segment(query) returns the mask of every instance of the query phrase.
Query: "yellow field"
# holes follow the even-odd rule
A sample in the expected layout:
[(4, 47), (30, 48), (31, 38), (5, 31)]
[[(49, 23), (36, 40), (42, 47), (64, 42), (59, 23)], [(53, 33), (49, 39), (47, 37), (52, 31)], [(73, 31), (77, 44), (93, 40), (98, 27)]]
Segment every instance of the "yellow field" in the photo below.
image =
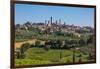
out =
[[(34, 39), (30, 40), (22, 42), (15, 42), (15, 49), (20, 48), (22, 44), (27, 43), (31, 44), (35, 44), (35, 41), (38, 39)], [(41, 41), (40, 45), (41, 44), (42, 46), (45, 42), (46, 41)]]

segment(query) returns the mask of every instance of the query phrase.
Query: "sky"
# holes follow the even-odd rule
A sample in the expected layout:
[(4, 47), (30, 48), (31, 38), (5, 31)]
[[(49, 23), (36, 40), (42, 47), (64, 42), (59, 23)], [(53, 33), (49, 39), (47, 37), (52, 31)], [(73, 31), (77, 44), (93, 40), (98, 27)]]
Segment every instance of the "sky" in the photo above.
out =
[(71, 25), (73, 24), (79, 26), (89, 26), (93, 27), (94, 25), (94, 8), (86, 8), (74, 7), (56, 6), (39, 5), (25, 4), (15, 4), (15, 24), (22, 24), (28, 21), (33, 23), (34, 22), (38, 22), (36, 23), (40, 22), (44, 22), (46, 20), (50, 20), (51, 15), (53, 17), (53, 21), (55, 21), (61, 19), (62, 23), (66, 22), (64, 23)]

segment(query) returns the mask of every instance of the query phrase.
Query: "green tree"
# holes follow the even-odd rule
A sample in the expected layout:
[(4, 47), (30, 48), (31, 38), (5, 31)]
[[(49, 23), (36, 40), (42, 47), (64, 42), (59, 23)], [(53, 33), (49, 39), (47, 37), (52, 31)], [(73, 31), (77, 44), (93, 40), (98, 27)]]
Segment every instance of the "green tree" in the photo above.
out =
[(22, 58), (24, 58), (24, 52), (28, 49), (30, 48), (30, 44), (29, 43), (25, 43), (23, 44), (22, 45), (20, 49), (21, 57)]
[(84, 46), (85, 42), (83, 39), (80, 39), (79, 41), (79, 45), (82, 46)]
[(87, 44), (92, 44), (93, 42), (93, 35), (90, 35), (88, 39), (87, 40)]
[(40, 46), (40, 41), (38, 40), (36, 41), (35, 42), (35, 46), (38, 47)]

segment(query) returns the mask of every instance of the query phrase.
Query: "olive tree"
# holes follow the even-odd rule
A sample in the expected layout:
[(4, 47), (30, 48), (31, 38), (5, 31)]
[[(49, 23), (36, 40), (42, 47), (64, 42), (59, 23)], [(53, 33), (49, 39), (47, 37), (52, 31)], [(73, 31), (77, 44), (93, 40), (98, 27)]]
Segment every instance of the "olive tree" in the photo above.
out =
[(24, 52), (28, 49), (30, 48), (30, 44), (29, 43), (25, 43), (23, 44), (22, 45), (20, 49), (21, 57), (22, 58), (24, 58)]

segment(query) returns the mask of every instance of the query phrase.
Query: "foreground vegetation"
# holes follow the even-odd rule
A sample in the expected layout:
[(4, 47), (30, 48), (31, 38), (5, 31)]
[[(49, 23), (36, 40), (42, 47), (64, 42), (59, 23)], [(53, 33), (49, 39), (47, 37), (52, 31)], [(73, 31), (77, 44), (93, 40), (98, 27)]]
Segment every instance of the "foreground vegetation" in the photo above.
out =
[[(24, 58), (22, 59), (23, 58), (19, 59), (16, 59), (15, 61), (17, 66), (18, 65), (33, 65), (48, 64), (52, 64), (67, 63), (73, 63), (73, 51), (71, 50), (58, 50), (60, 49), (56, 50), (58, 49), (54, 50), (56, 49), (51, 49), (47, 51), (42, 48), (29, 48), (28, 50), (24, 52)], [(76, 51), (75, 56), (75, 62), (84, 62), (91, 61), (94, 59), (90, 59), (89, 61), (89, 56), (87, 51), (83, 52)], [(82, 55), (83, 56), (80, 56), (80, 52)]]
[(85, 34), (81, 34), (81, 37), (76, 36), (72, 34), (70, 34), (59, 32), (61, 33), (57, 32), (51, 34), (47, 34), (49, 35), (48, 37), (45, 33), (41, 32), (37, 29), (28, 31), (22, 30), (16, 31), (15, 36), (16, 36), (15, 43), (16, 41), (15, 46), (15, 65), (19, 66), (20, 65), (31, 65), (52, 64), (70, 63), (83, 62), (94, 61), (94, 52), (93, 48), (94, 50), (93, 41), (93, 35)]

